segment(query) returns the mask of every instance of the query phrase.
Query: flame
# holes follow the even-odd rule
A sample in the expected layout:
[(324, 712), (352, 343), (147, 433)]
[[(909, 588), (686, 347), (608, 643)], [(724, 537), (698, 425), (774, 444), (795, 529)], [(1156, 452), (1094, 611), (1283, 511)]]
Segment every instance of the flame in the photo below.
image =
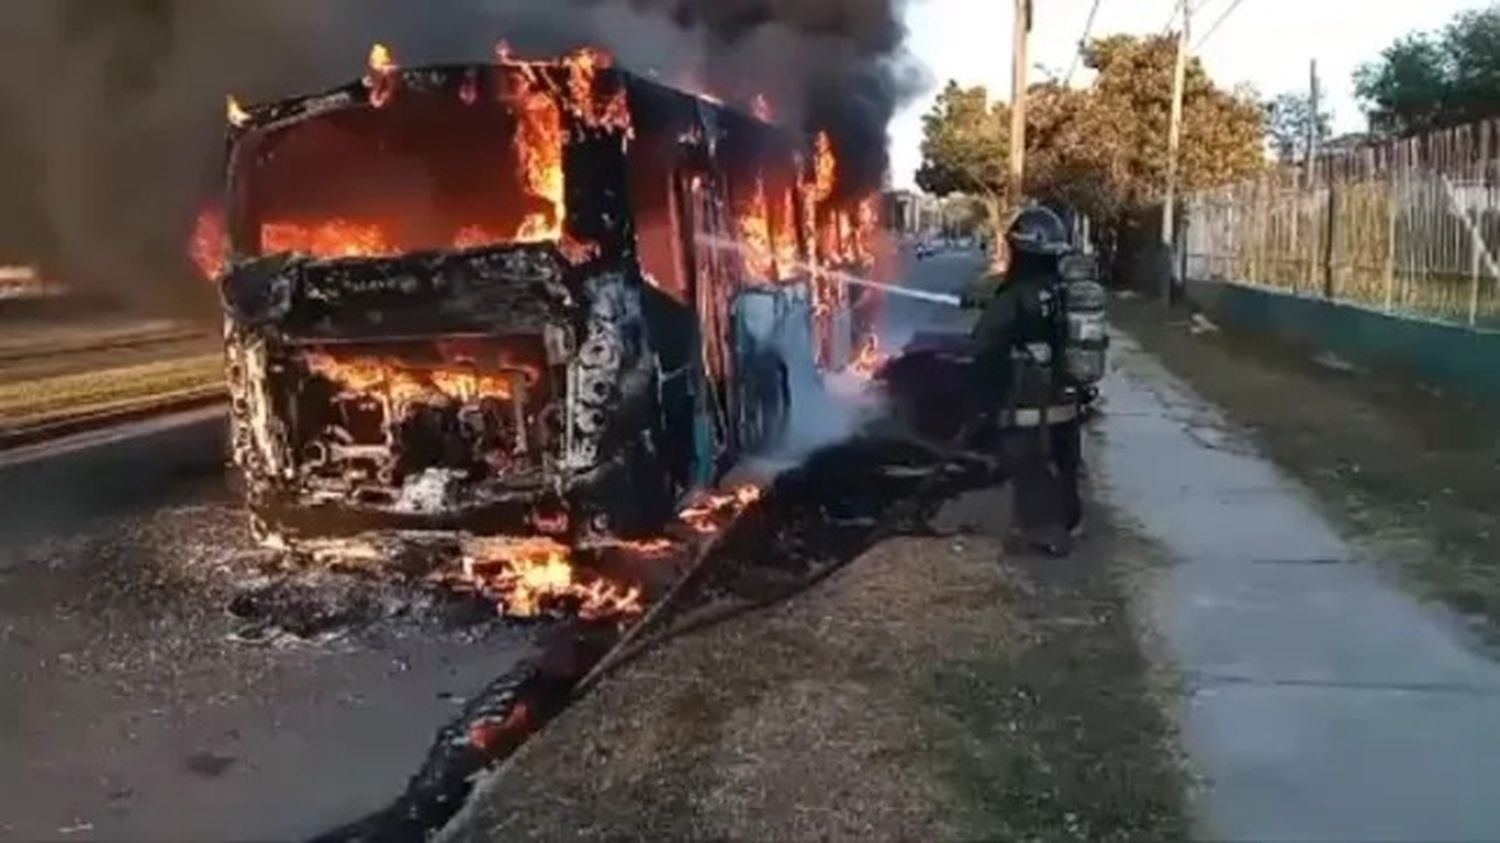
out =
[(223, 211), (215, 205), (202, 209), (196, 219), (189, 247), (190, 256), (203, 275), (210, 280), (218, 278), (225, 270), (227, 263), (227, 239)]
[(620, 619), (638, 616), (645, 609), (640, 587), (627, 586), (581, 572), (571, 563), (567, 547), (547, 538), (476, 538), (466, 544), (462, 559), (462, 577), (482, 591), (496, 596), (504, 614), (515, 617), (532, 617), (576, 606), (577, 614), (586, 620)]
[(681, 549), (681, 545), (667, 538), (653, 538), (655, 539), (639, 540), (612, 539), (607, 542), (607, 546), (624, 549), (647, 556), (662, 556), (674, 553)]
[(782, 192), (780, 217), (773, 229), (773, 246), (779, 277), (783, 279), (790, 278), (795, 272), (799, 262), (793, 191), (789, 188)]
[(533, 213), (525, 216), (516, 234), (517, 241), (530, 242), (560, 239), (566, 210), (564, 193), (563, 146), (564, 134), (560, 110), (553, 97), (533, 83), (529, 74), (522, 74), (519, 121), (515, 141), (525, 191), (532, 196), (545, 201), (550, 207), (549, 213)]
[(878, 215), (876, 207), (876, 200), (872, 195), (860, 201), (857, 207), (855, 236), (857, 250), (861, 259), (868, 261), (873, 260), (874, 254), (874, 242), (878, 229)]
[(752, 112), (759, 120), (769, 123), (774, 122), (774, 114), (770, 102), (764, 94), (756, 94), (752, 99), (751, 104)]
[(878, 340), (874, 333), (866, 336), (855, 359), (850, 364), (850, 371), (862, 378), (867, 380), (873, 377), (885, 363), (889, 357), (880, 351)]
[(261, 251), (270, 254), (285, 252), (307, 254), (321, 258), (357, 257), (390, 254), (393, 250), (390, 239), (380, 226), (335, 218), (314, 224), (306, 225), (291, 222), (277, 221), (263, 223), (261, 227)]
[(819, 251), (825, 262), (836, 263), (843, 259), (840, 239), (839, 215), (836, 211), (825, 215), (818, 232)]
[[(335, 218), (316, 223), (298, 223), (286, 221), (263, 222), (261, 229), (261, 252), (269, 254), (288, 252), (309, 255), (316, 258), (340, 258), (385, 256), (399, 253), (401, 249), (395, 239), (381, 224)], [(534, 242), (548, 239), (556, 228), (547, 214), (531, 214), (521, 225), (513, 238), (490, 226), (471, 224), (460, 227), (451, 240), (452, 248), (467, 249), (507, 242)]]
[(753, 485), (743, 485), (726, 494), (711, 495), (705, 500), (696, 505), (683, 510), (679, 514), (679, 518), (699, 533), (711, 533), (716, 532), (725, 518), (759, 501), (763, 495), (763, 489)]
[(390, 49), (382, 43), (374, 43), (369, 54), (368, 65), (372, 73), (383, 75), (391, 73), (398, 69)]
[(752, 197), (740, 211), (738, 222), (743, 247), (743, 254), (748, 273), (752, 278), (770, 280), (776, 276), (771, 241), (767, 204), (763, 180), (757, 176)]
[(609, 52), (596, 47), (584, 47), (564, 58), (563, 63), (570, 73), (568, 82), (570, 101), (585, 123), (596, 127), (619, 130), (630, 135), (632, 126), (625, 90), (621, 84), (611, 92), (603, 92), (599, 83), (599, 71), (613, 66), (613, 57)]
[(308, 371), (335, 383), (345, 395), (369, 395), (381, 398), (389, 406), (388, 418), (401, 418), (414, 403), (473, 403), (484, 396), (509, 400), (513, 393), (513, 378), (520, 376), (518, 372), (482, 373), (471, 363), (422, 364), (375, 356), (336, 357), (325, 352), (309, 352), (303, 359)]
[(581, 265), (596, 259), (602, 252), (601, 246), (596, 242), (576, 239), (564, 233), (558, 245), (559, 250), (568, 262), (575, 265)]
[(249, 121), (250, 116), (241, 106), (233, 95), (228, 95), (226, 98), (226, 114), (228, 123), (237, 128), (242, 127)]
[(825, 202), (833, 195), (837, 179), (837, 162), (830, 137), (826, 131), (817, 133), (816, 140), (814, 167), (815, 171), (814, 198), (817, 203)]
[(454, 237), (453, 244), (454, 248), (465, 249), (474, 248), (500, 242), (506, 239), (496, 232), (481, 225), (468, 225), (461, 228)]
[(368, 60), (369, 73), (362, 80), (369, 93), (369, 100), (372, 106), (379, 108), (388, 104), (394, 95), (399, 69), (389, 48), (382, 43), (374, 43), (371, 48)]

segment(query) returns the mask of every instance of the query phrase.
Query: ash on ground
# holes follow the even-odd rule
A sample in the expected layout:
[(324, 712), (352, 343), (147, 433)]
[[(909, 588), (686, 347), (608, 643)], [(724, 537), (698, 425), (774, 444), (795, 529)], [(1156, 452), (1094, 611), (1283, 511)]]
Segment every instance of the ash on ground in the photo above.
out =
[(253, 542), (243, 510), (231, 501), (169, 507), (75, 536), (45, 541), (16, 554), (15, 564), (0, 569), (13, 605), (51, 605), (59, 613), (118, 628), (110, 619), (139, 610), (198, 637), (218, 638), (239, 645), (328, 644), (339, 640), (377, 644), (383, 636), (417, 633), (470, 637), (504, 621), (494, 603), (475, 593), (448, 587), (427, 576), (450, 557), (436, 548), (382, 548), (365, 543), (297, 552), (261, 548)]

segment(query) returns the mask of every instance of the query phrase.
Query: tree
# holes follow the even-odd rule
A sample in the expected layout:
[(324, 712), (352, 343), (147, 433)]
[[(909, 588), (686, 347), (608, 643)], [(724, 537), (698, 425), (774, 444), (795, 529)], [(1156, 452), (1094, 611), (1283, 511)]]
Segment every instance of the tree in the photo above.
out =
[[(1266, 104), (1266, 131), (1272, 148), (1282, 161), (1291, 161), (1305, 155), (1309, 131), (1313, 126), (1314, 115), (1310, 97), (1299, 93), (1283, 93)], [(1316, 140), (1321, 144), (1331, 136), (1331, 115), (1326, 111), (1320, 109), (1316, 116)]]
[[(1026, 193), (1033, 198), (1062, 202), (1088, 215), (1107, 234), (1124, 226), (1132, 215), (1159, 202), (1166, 186), (1167, 146), (1176, 46), (1174, 37), (1118, 35), (1094, 40), (1084, 54), (1086, 63), (1097, 72), (1090, 87), (1079, 91), (1050, 80), (1029, 90)], [(982, 88), (964, 88), (951, 81), (924, 120), (923, 163), (916, 180), (924, 189), (942, 194), (958, 191), (998, 197), (1007, 189), (1008, 107), (990, 102)], [(1182, 189), (1195, 190), (1242, 178), (1264, 167), (1264, 107), (1248, 92), (1228, 92), (1214, 85), (1196, 58), (1189, 62), (1184, 93), (1184, 116), (1179, 175)]]
[(1372, 129), (1378, 132), (1400, 134), (1428, 129), (1440, 124), (1448, 91), (1448, 75), (1447, 62), (1436, 39), (1423, 33), (1399, 39), (1384, 50), (1379, 61), (1361, 66), (1355, 74), (1355, 90), (1364, 107)]
[[(935, 195), (966, 194), (981, 202), (986, 224), (997, 231), (1003, 224), (1002, 216), (1011, 190), (1008, 168), (1010, 111), (1006, 104), (992, 102), (984, 85), (965, 88), (950, 80), (923, 119), (922, 162), (915, 176), (918, 186)], [(997, 249), (994, 259), (998, 261), (1001, 255)]]
[[(1108, 139), (1122, 158), (1117, 165), (1121, 180), (1116, 189), (1121, 205), (1138, 208), (1154, 202), (1165, 191), (1170, 115), (1176, 45), (1175, 35), (1142, 37), (1118, 35), (1095, 40), (1085, 52), (1085, 62), (1098, 73), (1090, 91), (1091, 106), (1101, 115), (1094, 119), (1101, 127), (1112, 126)], [(1190, 59), (1186, 68), (1179, 168), (1180, 188), (1194, 191), (1242, 178), (1264, 167), (1264, 116), (1260, 104), (1246, 93), (1225, 91), (1214, 84), (1197, 58)]]
[(1406, 34), (1389, 45), (1376, 60), (1361, 66), (1355, 75), (1356, 91), (1374, 131), (1390, 134), (1409, 134), (1473, 121), (1500, 113), (1500, 3), (1486, 9), (1461, 13), (1439, 32)]
[(922, 163), (916, 174), (916, 182), (922, 189), (939, 196), (961, 193), (973, 195), (993, 204), (1004, 196), (1008, 188), (1009, 110), (1004, 104), (991, 102), (984, 86), (964, 88), (951, 79), (923, 118)]

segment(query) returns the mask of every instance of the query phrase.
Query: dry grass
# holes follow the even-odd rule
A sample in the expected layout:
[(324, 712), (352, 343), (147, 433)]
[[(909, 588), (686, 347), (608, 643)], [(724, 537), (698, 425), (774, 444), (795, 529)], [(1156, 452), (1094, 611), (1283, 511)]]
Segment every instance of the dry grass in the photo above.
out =
[(499, 775), (480, 786), (468, 807), (444, 834), (448, 842), (507, 839), (935, 840), (1164, 838), (1184, 835), (1175, 763), (1160, 745), (1167, 728), (1145, 701), (1140, 658), (1125, 624), (1087, 617), (1054, 626), (1053, 617), (1098, 604), (1097, 581), (1070, 597), (1068, 584), (1039, 586), (1020, 568), (999, 563), (999, 540), (975, 536), (949, 539), (906, 538), (882, 544), (817, 588), (777, 607), (668, 642), (604, 682), (519, 752)]
[(214, 353), (156, 362), (0, 384), (0, 429), (29, 426), (70, 417), (122, 410), (143, 404), (210, 391), (223, 382), (222, 355)]

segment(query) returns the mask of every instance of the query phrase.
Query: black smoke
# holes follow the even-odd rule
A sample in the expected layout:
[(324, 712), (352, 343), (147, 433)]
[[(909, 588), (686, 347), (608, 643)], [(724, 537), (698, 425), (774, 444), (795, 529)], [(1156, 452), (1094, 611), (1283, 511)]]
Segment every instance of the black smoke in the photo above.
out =
[(903, 47), (902, 0), (6, 0), (0, 16), (0, 178), (0, 263), (38, 260), (49, 274), (77, 289), (108, 294), (127, 306), (153, 311), (195, 309), (211, 313), (214, 298), (184, 257), (184, 242), (196, 210), (215, 187), (220, 163), (226, 93), (251, 101), (302, 93), (343, 82), (361, 73), (372, 41), (388, 42), (404, 64), (485, 59), (501, 36), (523, 54), (549, 54), (596, 42), (614, 52), (621, 64), (673, 84), (697, 80), (729, 99), (744, 101), (764, 91), (787, 123), (830, 130), (844, 166), (840, 185), (847, 190), (877, 187), (885, 169), (885, 127), (913, 78)]

